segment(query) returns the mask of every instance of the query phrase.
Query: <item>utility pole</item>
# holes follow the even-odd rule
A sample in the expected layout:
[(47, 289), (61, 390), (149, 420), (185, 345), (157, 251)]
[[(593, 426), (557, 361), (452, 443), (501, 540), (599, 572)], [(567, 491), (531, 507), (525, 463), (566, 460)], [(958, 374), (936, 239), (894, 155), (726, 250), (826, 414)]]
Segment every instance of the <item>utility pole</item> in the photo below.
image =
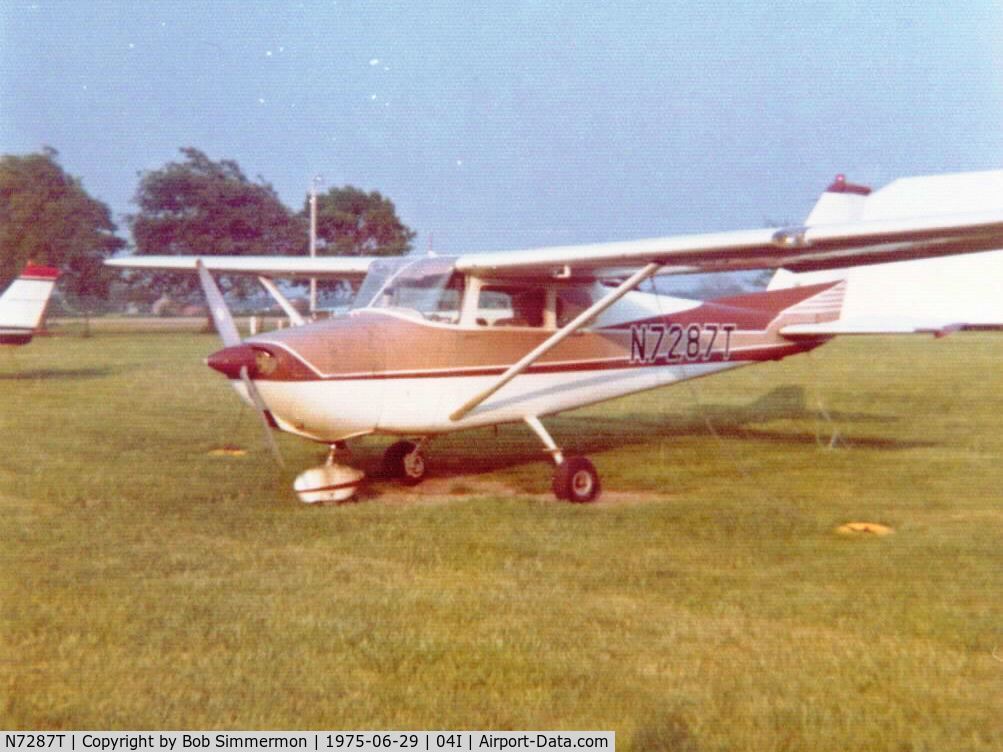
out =
[[(309, 203), (310, 209), (309, 252), (310, 258), (316, 258), (317, 213), (317, 185), (323, 181), (322, 176), (316, 175), (311, 182)], [(317, 279), (311, 276), (310, 281), (309, 306), (309, 313), (311, 318), (315, 317), (316, 311), (317, 287), (316, 283)]]

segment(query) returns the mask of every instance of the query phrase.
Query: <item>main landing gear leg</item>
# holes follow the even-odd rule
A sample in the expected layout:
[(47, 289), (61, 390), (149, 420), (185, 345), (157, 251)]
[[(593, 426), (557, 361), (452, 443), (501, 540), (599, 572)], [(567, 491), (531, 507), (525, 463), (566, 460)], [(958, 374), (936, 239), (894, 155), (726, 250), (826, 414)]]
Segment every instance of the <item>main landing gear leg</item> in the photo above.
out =
[(429, 437), (423, 437), (416, 443), (404, 440), (395, 443), (388, 447), (383, 456), (383, 465), (384, 473), (389, 477), (399, 479), (406, 485), (412, 486), (418, 484), (424, 480), (427, 474), (427, 463), (424, 450), (429, 441)]
[(330, 466), (335, 464), (335, 460), (340, 458), (346, 461), (351, 461), (353, 454), (351, 449), (345, 440), (339, 440), (329, 445), (329, 452), (325, 464)]
[(527, 416), (524, 420), (540, 439), (553, 459), (556, 467), (553, 479), (553, 492), (557, 498), (575, 503), (586, 503), (595, 500), (600, 492), (600, 484), (598, 474), (591, 462), (586, 457), (573, 457), (565, 458), (561, 450), (536, 416)]

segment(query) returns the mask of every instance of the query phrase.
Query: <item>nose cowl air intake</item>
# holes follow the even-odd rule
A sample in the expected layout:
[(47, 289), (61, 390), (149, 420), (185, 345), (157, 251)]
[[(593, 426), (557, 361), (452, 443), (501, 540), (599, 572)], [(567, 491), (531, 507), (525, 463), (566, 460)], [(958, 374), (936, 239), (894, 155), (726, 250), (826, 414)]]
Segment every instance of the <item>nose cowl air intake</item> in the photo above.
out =
[(257, 360), (258, 354), (256, 350), (250, 346), (244, 344), (224, 348), (210, 355), (206, 360), (206, 365), (223, 374), (230, 379), (241, 379), (241, 370), (246, 367), (249, 378), (254, 378), (257, 374)]

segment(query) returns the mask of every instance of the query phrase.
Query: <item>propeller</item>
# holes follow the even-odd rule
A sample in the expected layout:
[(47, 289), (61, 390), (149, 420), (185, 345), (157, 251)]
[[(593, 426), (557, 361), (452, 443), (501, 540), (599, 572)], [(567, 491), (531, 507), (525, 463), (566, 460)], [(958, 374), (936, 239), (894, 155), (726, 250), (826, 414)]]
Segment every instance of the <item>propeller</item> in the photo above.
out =
[[(238, 348), (242, 342), (238, 329), (219, 288), (201, 260), (197, 260), (196, 265), (201, 285), (206, 298), (214, 325), (226, 348)], [(249, 367), (245, 362), (239, 366), (239, 376), (248, 396), (255, 408), (263, 425), (266, 443), (279, 466), (284, 468), (285, 464), (272, 432), (274, 421), (267, 405), (250, 376)], [(249, 354), (253, 359), (253, 351), (248, 347)], [(210, 361), (218, 355), (210, 356)]]
[(271, 414), (259, 391), (253, 381), (249, 376), (247, 365), (240, 368), (240, 378), (262, 422), (266, 441), (275, 460), (282, 469), (286, 466), (276, 441), (272, 433), (273, 419), (269, 418)]
[(210, 313), (217, 331), (226, 347), (231, 347), (241, 344), (241, 338), (238, 330), (221, 292), (209, 272), (199, 258), (196, 265), (201, 285), (208, 304)]

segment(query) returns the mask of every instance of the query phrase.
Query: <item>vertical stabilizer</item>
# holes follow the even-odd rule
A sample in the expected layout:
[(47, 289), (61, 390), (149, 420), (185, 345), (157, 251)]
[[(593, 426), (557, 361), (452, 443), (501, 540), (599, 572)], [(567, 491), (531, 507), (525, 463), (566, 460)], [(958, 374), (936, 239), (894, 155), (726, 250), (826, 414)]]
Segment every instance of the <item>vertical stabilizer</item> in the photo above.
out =
[(806, 226), (848, 223), (858, 221), (862, 218), (871, 189), (865, 186), (849, 183), (843, 174), (839, 174), (821, 196), (805, 222)]
[(51, 267), (34, 265), (29, 263), (21, 274), (0, 296), (0, 344), (18, 345), (28, 343), (41, 323), (57, 278), (59, 274), (58, 270)]

